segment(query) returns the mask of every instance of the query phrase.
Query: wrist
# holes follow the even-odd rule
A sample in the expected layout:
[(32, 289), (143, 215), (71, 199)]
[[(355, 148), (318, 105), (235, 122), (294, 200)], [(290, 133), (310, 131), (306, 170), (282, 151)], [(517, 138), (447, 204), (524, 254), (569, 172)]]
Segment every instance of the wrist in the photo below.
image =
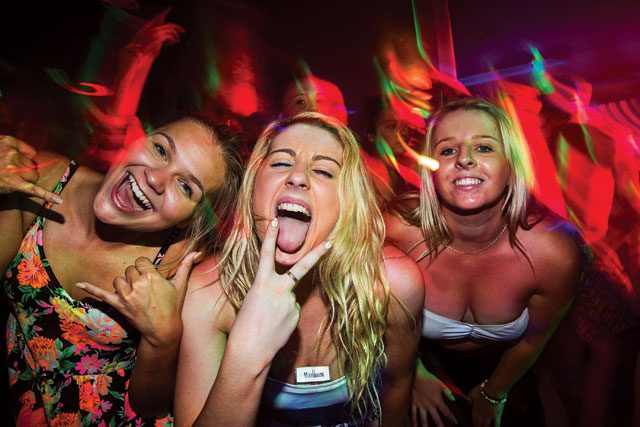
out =
[(509, 393), (505, 392), (501, 394), (495, 393), (487, 387), (488, 379), (486, 379), (480, 384), (479, 391), (480, 389), (480, 394), (483, 398), (485, 400), (493, 405), (504, 405), (507, 401), (508, 394)]

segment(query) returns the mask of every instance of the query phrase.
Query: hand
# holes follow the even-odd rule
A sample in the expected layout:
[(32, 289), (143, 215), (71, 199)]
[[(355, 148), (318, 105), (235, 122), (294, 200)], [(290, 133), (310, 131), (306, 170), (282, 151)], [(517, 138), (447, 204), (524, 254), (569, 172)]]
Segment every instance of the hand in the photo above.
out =
[(474, 427), (500, 427), (501, 423), (501, 418), (505, 404), (499, 404), (495, 405), (484, 399), (480, 393), (480, 386), (478, 386), (469, 392), (468, 397), (472, 406), (472, 419)]
[(430, 415), (437, 427), (445, 427), (440, 415), (443, 415), (454, 424), (458, 424), (456, 419), (444, 401), (443, 396), (451, 401), (455, 401), (454, 394), (446, 385), (430, 372), (425, 369), (423, 370), (417, 369), (413, 390), (412, 411), (413, 427), (417, 426), (419, 416), (422, 427), (428, 427), (428, 415)]
[[(268, 227), (262, 244), (258, 269), (254, 283), (246, 295), (230, 333), (228, 341), (229, 345), (244, 346), (261, 360), (249, 361), (256, 362), (260, 368), (269, 365), (278, 350), (284, 346), (297, 326), (300, 314), (300, 306), (293, 291), (297, 283), (287, 274), (280, 275), (275, 270), (275, 250), (278, 231), (278, 221), (276, 217)], [(327, 242), (316, 247), (290, 268), (289, 272), (299, 280), (306, 274), (331, 247)]]
[(125, 270), (125, 277), (118, 276), (114, 279), (113, 284), (116, 292), (111, 292), (86, 282), (75, 284), (81, 289), (105, 302), (119, 311), (141, 334), (143, 339), (147, 340), (152, 346), (160, 346), (179, 340), (181, 332), (181, 312), (185, 297), (188, 279), (195, 260), (199, 256), (199, 252), (191, 252), (181, 262), (173, 279), (168, 280), (161, 276), (148, 258), (140, 257), (135, 260), (135, 265), (128, 266)]
[(148, 22), (135, 33), (131, 41), (126, 48), (125, 53), (146, 56), (154, 59), (159, 55), (160, 51), (165, 43), (170, 46), (179, 42), (179, 34), (186, 31), (179, 25), (170, 23), (163, 23), (170, 10), (168, 7), (167, 9)]
[(33, 196), (37, 197), (49, 202), (58, 203), (62, 203), (61, 197), (35, 184), (39, 177), (38, 166), (34, 159), (36, 155), (35, 148), (20, 140), (10, 136), (0, 136), (0, 194), (5, 194), (18, 191)]

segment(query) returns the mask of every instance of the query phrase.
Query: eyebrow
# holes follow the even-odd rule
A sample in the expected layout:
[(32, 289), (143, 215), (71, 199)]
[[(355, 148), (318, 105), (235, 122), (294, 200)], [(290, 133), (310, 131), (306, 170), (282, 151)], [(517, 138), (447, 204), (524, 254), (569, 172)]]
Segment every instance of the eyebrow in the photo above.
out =
[[(333, 162), (339, 167), (341, 168), (342, 166), (338, 161), (331, 157), (323, 155), (315, 155), (312, 157), (312, 161), (325, 160)], [(283, 152), (290, 155), (290, 156), (295, 157), (296, 155), (295, 151), (291, 149), (284, 148), (280, 149), (277, 149), (272, 151), (267, 155), (270, 156), (275, 153), (279, 152)]]
[[(486, 139), (490, 139), (498, 143), (500, 143), (498, 139), (490, 135), (474, 135), (471, 140)], [(443, 142), (446, 142), (457, 139), (454, 137), (447, 137), (437, 141), (434, 147)]]
[[(164, 136), (168, 143), (171, 152), (173, 157), (177, 156), (177, 152), (176, 145), (172, 137), (168, 134), (162, 131), (157, 131), (154, 133)], [(187, 176), (188, 180), (192, 181), (200, 190), (203, 196), (205, 193), (204, 187), (200, 180), (193, 174), (189, 173)]]

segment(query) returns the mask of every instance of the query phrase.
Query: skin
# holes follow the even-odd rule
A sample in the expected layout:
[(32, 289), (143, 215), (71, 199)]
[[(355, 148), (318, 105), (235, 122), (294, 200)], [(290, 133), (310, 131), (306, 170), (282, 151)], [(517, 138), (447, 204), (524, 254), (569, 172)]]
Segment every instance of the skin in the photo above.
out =
[(347, 124), (348, 120), (348, 116), (343, 95), (339, 88), (331, 82), (310, 76), (298, 82), (294, 82), (286, 88), (283, 98), (283, 116), (290, 117), (303, 112), (312, 111), (316, 111), (340, 120), (343, 124)]
[[(142, 416), (154, 416), (169, 409), (167, 404), (171, 399), (179, 339), (181, 331), (180, 312), (185, 286), (177, 287), (193, 263), (195, 254), (190, 255), (174, 270), (152, 268), (151, 262), (174, 226), (186, 226), (199, 199), (222, 183), (226, 168), (211, 135), (201, 125), (188, 121), (179, 121), (159, 130), (166, 135), (154, 134), (130, 147), (104, 176), (84, 167), (79, 168), (63, 192), (64, 203), (52, 206), (53, 214), (46, 223), (42, 240), (49, 261), (65, 291), (76, 300), (102, 299), (116, 307), (141, 334), (136, 366), (131, 377), (130, 396), (132, 408)], [(127, 172), (134, 175), (141, 189), (154, 207), (150, 210), (128, 210), (121, 207), (111, 195)], [(34, 183), (45, 191), (44, 196), (54, 187), (69, 161), (56, 154), (43, 152), (36, 155), (33, 160), (42, 166)], [(43, 200), (33, 197), (21, 200), (17, 208), (20, 214), (18, 230), (23, 233), (32, 222)], [(179, 240), (168, 249), (165, 259), (176, 259), (186, 242)], [(2, 253), (17, 252), (16, 243), (8, 239), (2, 242)], [(162, 277), (178, 271), (178, 278), (173, 284)], [(167, 136), (175, 143), (175, 151), (169, 147)], [(117, 305), (113, 296), (117, 290), (120, 298)], [(18, 224), (15, 219), (10, 225), (15, 228)], [(133, 197), (128, 189), (127, 198)], [(202, 184), (202, 191), (195, 182)]]
[[(295, 253), (286, 253), (277, 246), (276, 261), (284, 266), (292, 265), (305, 253), (322, 242), (333, 228), (338, 218), (339, 208), (337, 181), (341, 168), (342, 160), (342, 147), (329, 132), (318, 128), (301, 124), (295, 124), (274, 139), (270, 152), (258, 171), (254, 192), (253, 203), (257, 219), (256, 228), (259, 236), (263, 236), (269, 221), (274, 217), (279, 200), (289, 197), (307, 205), (312, 216), (311, 223), (304, 245)], [(322, 209), (324, 214), (316, 215)], [(312, 140), (318, 144), (308, 144)]]
[[(343, 376), (330, 334), (325, 333), (318, 337), (318, 327), (327, 314), (327, 308), (319, 291), (320, 284), (312, 283), (313, 274), (306, 274), (329, 249), (325, 242), (338, 218), (337, 181), (342, 162), (342, 150), (337, 140), (324, 130), (311, 126), (293, 125), (275, 138), (269, 154), (263, 162), (256, 178), (253, 202), (257, 222), (256, 229), (261, 245), (260, 261), (256, 278), (237, 315), (227, 300), (218, 281), (217, 258), (208, 259), (196, 268), (191, 276), (183, 313), (184, 332), (181, 345), (174, 405), (176, 425), (252, 425), (255, 420), (267, 375), (277, 380), (295, 384), (295, 367), (329, 365), (331, 379)], [(413, 372), (412, 365), (416, 354), (406, 350), (409, 343), (417, 343), (418, 334), (407, 314), (400, 309), (399, 302), (405, 303), (410, 314), (418, 315), (423, 295), (420, 272), (412, 260), (395, 248), (385, 250), (385, 264), (391, 288), (399, 300), (392, 304), (388, 321), (389, 328), (385, 337), (389, 365), (386, 373), (387, 385), (382, 397), (384, 418), (391, 425), (402, 425), (408, 409)], [(279, 227), (278, 221), (267, 221), (273, 214), (275, 201), (282, 195), (300, 197), (310, 205), (313, 217), (305, 242), (296, 253), (284, 253), (276, 244)], [(288, 270), (301, 280), (296, 285), (289, 276), (283, 273)], [(333, 171), (333, 179), (322, 171)], [(319, 160), (318, 155), (333, 158)]]
[[(530, 318), (526, 331), (516, 344), (505, 351), (497, 367), (487, 380), (486, 393), (496, 398), (503, 397), (535, 361), (570, 305), (579, 273), (579, 254), (570, 237), (560, 232), (549, 230), (554, 224), (550, 221), (542, 221), (529, 230), (518, 229), (516, 235), (531, 260), (531, 266), (523, 254), (511, 246), (506, 232), (488, 249), (472, 255), (466, 255), (444, 250), (431, 261), (426, 257), (418, 262), (425, 281), (424, 308), (451, 319), (480, 324), (503, 324), (516, 320), (527, 307)], [(451, 246), (462, 251), (473, 251), (484, 247), (498, 235), (505, 224), (501, 211), (508, 174), (500, 136), (494, 121), (483, 112), (458, 110), (445, 116), (435, 134), (436, 147), (435, 157), (441, 164), (433, 179), (448, 226), (454, 237)], [(457, 390), (450, 390), (440, 381), (445, 372), (435, 374), (441, 378), (433, 377), (419, 365), (414, 394), (414, 417), (428, 422), (427, 413), (435, 426), (443, 426), (445, 418), (454, 419), (445, 402)], [(412, 226), (395, 216), (387, 216), (388, 239), (416, 259), (425, 249), (420, 228)], [(504, 405), (492, 405), (480, 396), (478, 384), (467, 396), (458, 395), (457, 399), (468, 399), (472, 407), (473, 426), (499, 426)], [(482, 343), (468, 341), (454, 342), (440, 341), (439, 345), (458, 350), (467, 350), (481, 347)], [(461, 185), (458, 178), (479, 178), (472, 185)]]

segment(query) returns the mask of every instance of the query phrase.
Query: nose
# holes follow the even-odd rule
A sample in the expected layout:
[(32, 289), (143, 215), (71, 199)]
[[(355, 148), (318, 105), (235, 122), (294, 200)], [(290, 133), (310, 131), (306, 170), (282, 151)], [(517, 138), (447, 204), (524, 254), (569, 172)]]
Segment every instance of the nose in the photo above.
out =
[(308, 173), (305, 167), (302, 165), (296, 164), (291, 170), (287, 178), (286, 185), (290, 188), (296, 188), (305, 190), (310, 187)]
[(463, 168), (467, 168), (472, 167), (476, 165), (474, 154), (471, 146), (465, 144), (461, 148), (457, 160), (457, 165)]
[(162, 194), (164, 191), (168, 177), (166, 172), (161, 168), (146, 168), (144, 172), (147, 184), (151, 188), (158, 194)]

